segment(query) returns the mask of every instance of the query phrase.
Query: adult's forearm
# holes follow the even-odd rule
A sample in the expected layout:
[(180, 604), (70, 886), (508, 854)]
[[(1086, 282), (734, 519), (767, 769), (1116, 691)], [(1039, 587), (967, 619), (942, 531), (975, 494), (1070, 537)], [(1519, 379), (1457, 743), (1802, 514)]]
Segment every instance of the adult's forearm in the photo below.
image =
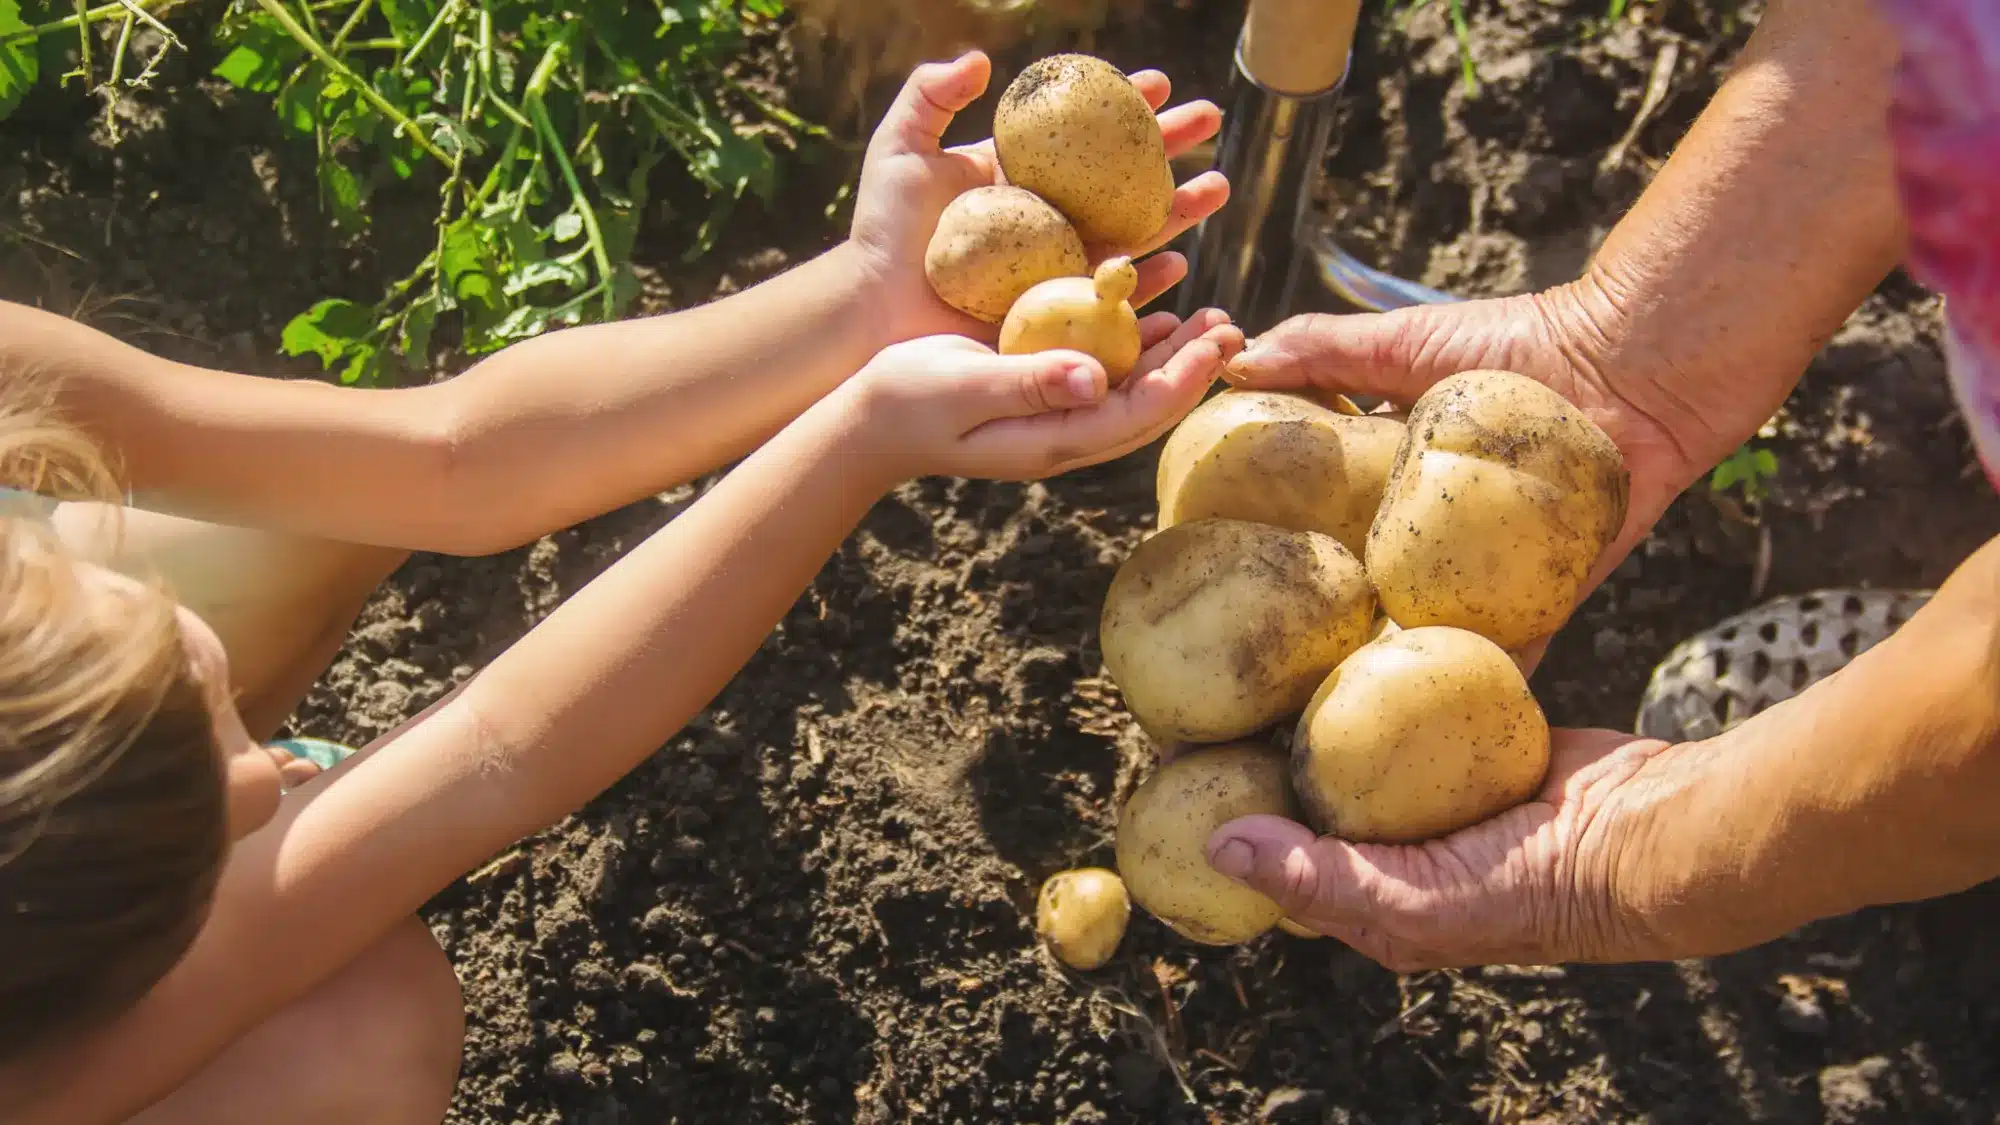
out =
[(1630, 393), (1649, 397), (1636, 405), (1680, 436), (1689, 465), (1712, 465), (1748, 435), (1726, 431), (1688, 405), (1733, 395), (1755, 402), (1765, 418), (1780, 405), (1819, 349), (1900, 259), (1906, 235), (1895, 190), (1886, 119), (1897, 49), (1872, 0), (1773, 0), (1723, 86), (1633, 209), (1610, 234), (1578, 284), (1611, 368), (1675, 372)]
[(2000, 730), (2000, 538), (1971, 557), (1918, 615), (1891, 637), (1809, 691), (1708, 742), (1671, 748), (1652, 760), (1632, 787), (1643, 826), (1618, 860), (1618, 894), (1658, 957), (1679, 957), (1722, 953), (1774, 938), (1804, 923), (1869, 906), (1948, 894), (2000, 875)]

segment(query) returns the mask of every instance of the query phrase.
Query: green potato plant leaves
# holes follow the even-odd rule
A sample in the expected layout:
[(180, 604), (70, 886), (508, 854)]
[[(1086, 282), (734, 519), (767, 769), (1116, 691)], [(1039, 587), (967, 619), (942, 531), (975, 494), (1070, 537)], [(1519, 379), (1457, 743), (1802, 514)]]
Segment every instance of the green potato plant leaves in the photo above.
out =
[[(640, 287), (629, 260), (659, 169), (677, 168), (706, 206), (689, 217), (686, 259), (706, 254), (734, 209), (744, 198), (773, 199), (783, 150), (825, 132), (768, 103), (729, 72), (757, 27), (783, 16), (779, 0), (314, 0), (236, 0), (210, 32), (221, 51), (212, 76), (269, 103), (278, 121), (317, 154), (315, 184), (324, 219), (345, 236), (365, 236), (384, 190), (435, 192), (434, 232), (427, 246), (411, 248), (409, 272), (374, 300), (331, 296), (297, 315), (282, 333), (286, 353), (313, 357), (345, 383), (398, 382), (426, 372), (436, 341), (476, 356), (551, 328), (617, 317), (635, 300)], [(70, 35), (85, 85), (111, 97), (152, 74), (156, 54), (136, 80), (122, 77), (133, 27), (184, 0), (115, 0), (89, 8), (58, 0), (0, 0), (0, 118), (41, 78), (38, 50), (53, 36)]]

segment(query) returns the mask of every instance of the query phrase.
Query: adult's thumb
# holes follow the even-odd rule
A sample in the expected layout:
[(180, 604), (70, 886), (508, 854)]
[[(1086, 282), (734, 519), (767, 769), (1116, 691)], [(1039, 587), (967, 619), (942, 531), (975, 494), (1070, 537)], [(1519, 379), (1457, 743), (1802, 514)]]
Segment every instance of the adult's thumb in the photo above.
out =
[(1345, 845), (1333, 840), (1323, 840), (1305, 826), (1281, 817), (1259, 815), (1232, 820), (1218, 828), (1209, 838), (1206, 856), (1214, 870), (1272, 898), (1294, 919), (1328, 920), (1334, 916), (1339, 867), (1337, 851)]

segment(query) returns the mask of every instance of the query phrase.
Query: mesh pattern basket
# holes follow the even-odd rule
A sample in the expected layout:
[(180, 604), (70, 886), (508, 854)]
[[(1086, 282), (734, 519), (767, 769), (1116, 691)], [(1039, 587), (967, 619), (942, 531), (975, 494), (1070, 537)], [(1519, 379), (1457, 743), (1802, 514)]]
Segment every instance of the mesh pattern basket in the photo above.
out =
[(1777, 599), (1722, 621), (1677, 645), (1655, 669), (1640, 706), (1635, 729), (1641, 736), (1672, 741), (1698, 740), (1715, 736), (1833, 674), (1859, 654), (1891, 635), (1934, 595), (1932, 590), (1831, 589)]

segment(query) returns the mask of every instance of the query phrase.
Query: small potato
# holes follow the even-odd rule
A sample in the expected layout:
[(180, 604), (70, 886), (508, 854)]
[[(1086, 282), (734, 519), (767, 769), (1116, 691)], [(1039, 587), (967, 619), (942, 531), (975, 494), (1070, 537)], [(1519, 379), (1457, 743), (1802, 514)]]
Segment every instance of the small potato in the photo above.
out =
[(1163, 229), (1171, 211), (1175, 186), (1158, 120), (1144, 98), (1118, 68), (1093, 56), (1071, 53), (1045, 57), (1027, 66), (1005, 89), (996, 107), (993, 132), (996, 155), (1007, 180), (1048, 200), (1068, 218), (1086, 242), (1117, 249), (1138, 249)]
[(1044, 882), (1038, 897), (1037, 932), (1057, 958), (1072, 968), (1085, 971), (1100, 968), (1111, 959), (1123, 937), (1130, 917), (1130, 900), (1124, 882), (1117, 873), (1097, 866), (1060, 872)]
[(1206, 400), (1175, 427), (1160, 455), (1156, 486), (1160, 527), (1211, 517), (1246, 520), (1299, 531), (1316, 531), (1332, 536), (1359, 558), (1406, 430), (1401, 422), (1387, 417), (1344, 413), (1301, 395), (1231, 388)]
[(1293, 785), (1311, 826), (1355, 842), (1416, 843), (1443, 836), (1487, 819), (1528, 799), (1542, 786), (1550, 762), (1550, 730), (1543, 713), (1515, 662), (1493, 642), (1465, 630), (1434, 626), (1403, 629), (1360, 648), (1331, 674), (1305, 710), (1293, 741)]
[(924, 271), (935, 293), (950, 306), (988, 323), (999, 324), (1020, 296), (1038, 283), (1054, 278), (1087, 275), (1090, 269), (1084, 246), (1075, 230), (1056, 208), (1031, 192), (1015, 186), (988, 185), (966, 191), (947, 205), (927, 248)]
[(1135, 719), (1152, 738), (1164, 742), (1214, 743), (1243, 738), (1299, 712), (1328, 673), (1366, 640), (1375, 622), (1375, 599), (1358, 560), (1330, 536), (1235, 520), (1209, 519), (1179, 524), (1155, 534), (1136, 549), (1113, 578), (1102, 613), (1100, 642), (1105, 665)]
[(1038, 283), (1021, 296), (1007, 313), (1001, 328), (998, 350), (1003, 354), (1020, 354), (1056, 349), (1072, 349), (1092, 355), (1105, 369), (1110, 387), (1119, 385), (1137, 363), (1142, 346), (1136, 315), (1129, 302), (1138, 279), (1130, 258), (1119, 256), (1101, 263), (1092, 277), (1060, 277)]
[(1621, 453), (1604, 432), (1555, 391), (1512, 372), (1477, 370), (1446, 377), (1417, 400), (1407, 422), (1409, 438), (1398, 454), (1364, 550), (1365, 563), (1386, 612), (1405, 628), (1441, 624), (1471, 630), (1511, 650), (1553, 633), (1574, 609), (1595, 563), (1626, 520), (1630, 481)]
[(1282, 752), (1258, 743), (1236, 743), (1197, 748), (1167, 763), (1137, 788), (1121, 812), (1116, 835), (1116, 863), (1134, 901), (1187, 940), (1213, 945), (1241, 944), (1271, 929), (1284, 917), (1277, 902), (1216, 872), (1205, 858), (1208, 839), (1218, 827), (1240, 817), (1263, 814), (1292, 817), (1298, 812), (1286, 786), (1286, 762)]

